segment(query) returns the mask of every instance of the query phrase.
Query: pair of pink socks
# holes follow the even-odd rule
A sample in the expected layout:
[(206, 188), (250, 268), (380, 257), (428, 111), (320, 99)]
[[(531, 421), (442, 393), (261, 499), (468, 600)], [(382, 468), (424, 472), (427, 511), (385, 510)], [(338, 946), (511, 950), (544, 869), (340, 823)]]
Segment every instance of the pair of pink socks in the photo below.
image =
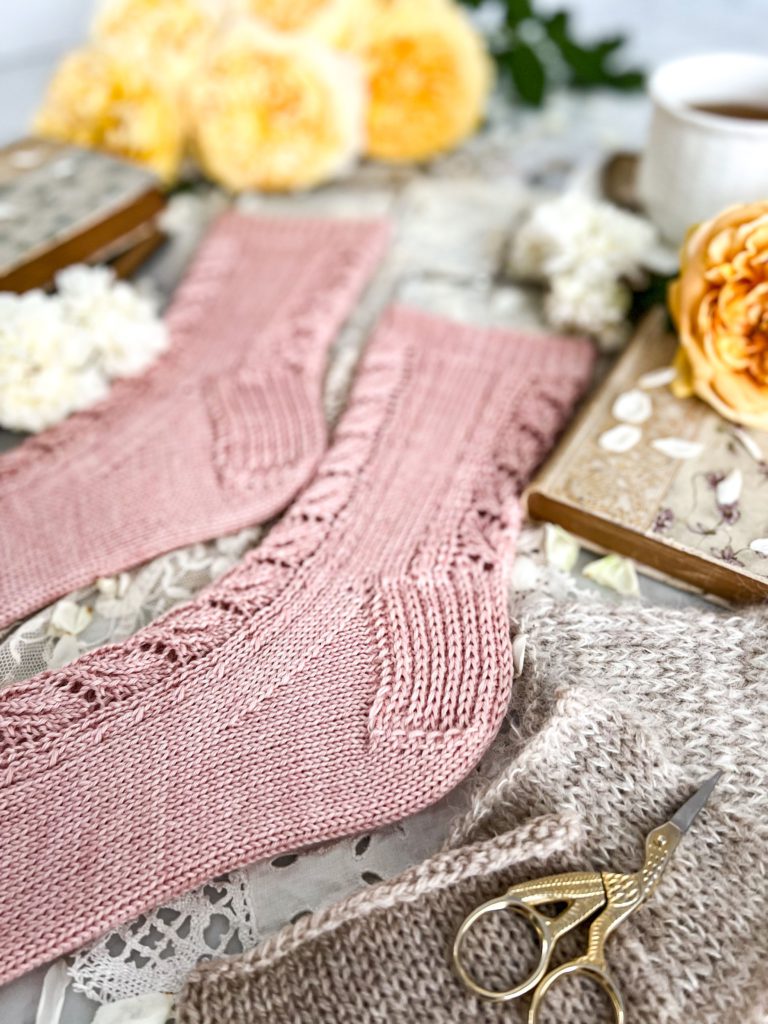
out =
[(401, 308), (387, 313), (368, 345), (347, 407), (326, 455), (319, 394), (327, 347), (382, 249), (385, 232), (380, 225), (251, 221), (231, 214), (214, 230), (169, 316), (175, 343), (169, 356), (143, 379), (120, 386), (111, 402), (0, 460), (0, 502), (16, 539), (40, 545), (40, 532), (21, 520), (49, 509), (54, 521), (39, 554), (6, 550), (2, 615), (5, 621), (72, 587), (175, 545), (232, 529), (274, 514), (312, 480), (258, 549), (193, 602), (175, 609), (128, 640), (0, 693), (0, 917), (14, 925), (0, 932), (0, 982), (98, 936), (112, 926), (241, 864), (400, 819), (437, 800), (467, 774), (493, 738), (506, 708), (512, 672), (504, 579), (519, 519), (518, 495), (570, 413), (591, 371), (591, 348), (582, 342), (465, 327)]

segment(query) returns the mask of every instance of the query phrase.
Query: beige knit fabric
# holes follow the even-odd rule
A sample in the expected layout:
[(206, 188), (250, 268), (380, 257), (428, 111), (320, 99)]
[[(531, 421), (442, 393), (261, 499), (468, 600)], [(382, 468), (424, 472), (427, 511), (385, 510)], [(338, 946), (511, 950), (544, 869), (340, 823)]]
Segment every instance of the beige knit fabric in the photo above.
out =
[[(519, 609), (519, 629), (527, 637), (525, 666), (515, 688), (501, 769), (479, 787), (469, 815), (457, 822), (446, 850), (391, 882), (381, 884), (294, 924), (243, 957), (200, 966), (190, 977), (180, 1001), (178, 1024), (375, 1024), (525, 1021), (528, 1001), (489, 1006), (467, 993), (453, 976), (448, 950), (466, 912), (514, 882), (556, 871), (578, 869), (634, 870), (641, 864), (645, 831), (665, 820), (705, 777), (720, 768), (725, 773), (709, 804), (681, 845), (655, 896), (615, 932), (608, 945), (609, 965), (626, 999), (628, 1024), (760, 1024), (768, 1019), (768, 614), (759, 612), (735, 616), (586, 603), (564, 605), (536, 597)], [(536, 947), (511, 915), (494, 915), (473, 944), (473, 965), (483, 983), (497, 988), (520, 979), (530, 966)], [(551, 990), (543, 1017), (546, 1024), (593, 1024), (612, 1019), (603, 996), (577, 981)], [(571, 934), (555, 962), (580, 952), (584, 936)]]

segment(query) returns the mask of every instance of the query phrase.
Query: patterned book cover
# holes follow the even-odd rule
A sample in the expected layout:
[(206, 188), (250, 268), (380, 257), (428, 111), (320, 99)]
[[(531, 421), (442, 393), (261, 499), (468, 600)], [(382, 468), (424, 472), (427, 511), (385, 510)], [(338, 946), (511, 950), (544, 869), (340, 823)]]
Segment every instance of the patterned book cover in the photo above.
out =
[(665, 314), (660, 309), (652, 312), (527, 493), (528, 511), (535, 518), (554, 522), (580, 536), (591, 547), (627, 555), (653, 572), (674, 578), (699, 590), (733, 600), (759, 600), (768, 597), (768, 433), (741, 428), (723, 419), (697, 398), (681, 400), (673, 395), (667, 383), (677, 341), (666, 329)]
[(164, 202), (156, 177), (139, 166), (103, 153), (38, 138), (29, 138), (0, 149), (0, 289), (19, 291), (47, 285), (57, 270), (73, 262), (86, 261), (127, 250), (137, 231), (152, 225)]

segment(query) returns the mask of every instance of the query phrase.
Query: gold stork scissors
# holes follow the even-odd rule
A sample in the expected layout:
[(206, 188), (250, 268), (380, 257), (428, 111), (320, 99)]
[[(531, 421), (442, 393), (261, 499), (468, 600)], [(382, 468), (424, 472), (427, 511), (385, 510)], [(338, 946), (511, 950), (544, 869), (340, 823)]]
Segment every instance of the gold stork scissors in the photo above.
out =
[[(601, 872), (576, 872), (550, 876), (513, 886), (503, 895), (483, 903), (468, 915), (458, 930), (452, 950), (454, 968), (461, 982), (476, 995), (494, 1002), (512, 1001), (534, 990), (528, 1017), (529, 1024), (536, 1024), (544, 996), (558, 980), (567, 975), (585, 974), (596, 981), (610, 998), (617, 1024), (625, 1024), (625, 1014), (622, 996), (606, 966), (604, 947), (609, 934), (653, 894), (678, 844), (708, 800), (722, 773), (717, 773), (705, 781), (668, 821), (649, 832), (645, 845), (645, 861), (639, 872), (628, 874)], [(527, 979), (515, 987), (505, 990), (488, 989), (479, 984), (468, 971), (463, 961), (464, 942), (472, 928), (484, 915), (510, 910), (524, 917), (536, 932), (541, 944), (541, 953), (538, 965)], [(590, 927), (586, 954), (549, 971), (549, 966), (556, 943), (563, 935), (599, 912)], [(565, 903), (565, 909), (552, 918), (536, 909), (539, 905)]]

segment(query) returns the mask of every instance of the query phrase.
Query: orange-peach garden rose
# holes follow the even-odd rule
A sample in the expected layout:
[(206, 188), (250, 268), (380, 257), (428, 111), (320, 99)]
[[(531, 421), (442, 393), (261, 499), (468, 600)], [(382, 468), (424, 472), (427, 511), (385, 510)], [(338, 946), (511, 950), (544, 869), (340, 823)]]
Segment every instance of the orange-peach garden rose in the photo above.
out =
[(768, 429), (768, 200), (729, 208), (715, 218), (695, 228), (688, 236), (682, 253), (680, 277), (670, 286), (669, 305), (678, 330), (680, 345), (676, 362), (679, 375), (672, 388), (680, 396), (696, 394), (729, 420), (762, 429)]

